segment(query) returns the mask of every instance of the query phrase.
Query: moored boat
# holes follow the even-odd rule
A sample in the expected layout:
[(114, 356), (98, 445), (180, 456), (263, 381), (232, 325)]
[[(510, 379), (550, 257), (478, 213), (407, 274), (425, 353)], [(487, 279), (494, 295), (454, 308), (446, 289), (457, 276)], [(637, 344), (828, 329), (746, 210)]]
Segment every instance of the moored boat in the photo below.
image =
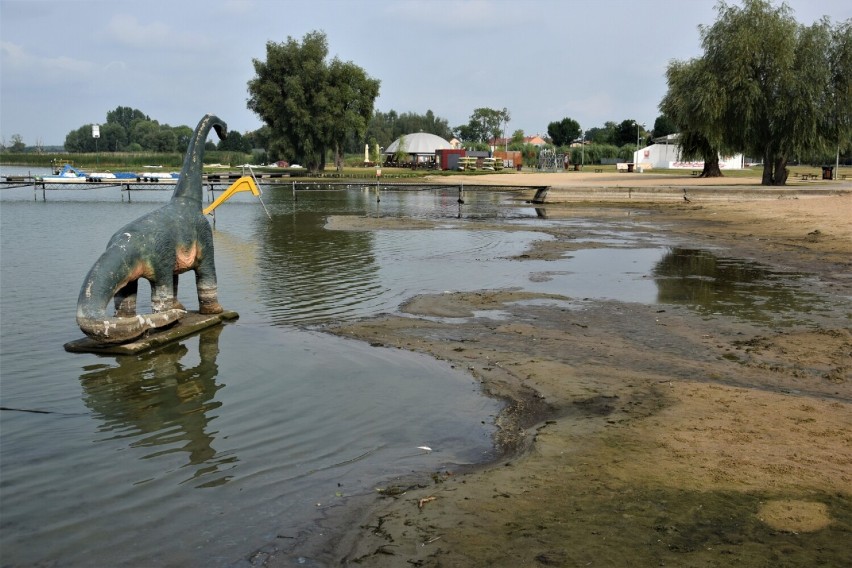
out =
[(74, 167), (69, 164), (65, 164), (57, 174), (38, 177), (35, 180), (46, 183), (85, 183), (88, 177), (86, 173)]

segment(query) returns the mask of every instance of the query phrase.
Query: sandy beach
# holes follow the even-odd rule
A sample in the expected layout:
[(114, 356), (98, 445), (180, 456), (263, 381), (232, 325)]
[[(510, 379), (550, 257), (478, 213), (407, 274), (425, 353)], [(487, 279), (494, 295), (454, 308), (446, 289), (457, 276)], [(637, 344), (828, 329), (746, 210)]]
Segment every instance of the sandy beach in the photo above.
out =
[[(498, 419), (501, 460), (469, 471), (428, 472), (399, 480), (352, 504), (348, 518), (328, 519), (335, 541), (308, 553), (322, 565), (471, 567), (476, 566), (777, 566), (852, 565), (852, 356), (852, 182), (801, 182), (782, 188), (762, 188), (752, 179), (698, 179), (684, 175), (572, 173), (454, 177), (452, 183), (550, 186), (543, 208), (548, 218), (593, 217), (608, 219), (634, 214), (676, 240), (787, 273), (808, 274), (815, 293), (840, 300), (842, 307), (830, 306), (817, 324), (784, 326), (696, 312), (685, 307), (597, 301), (563, 309), (521, 290), (487, 290), (410, 298), (396, 315), (383, 315), (328, 331), (379, 345), (428, 353), (470, 372), (488, 393), (510, 401)], [(579, 248), (577, 231), (549, 228), (549, 237), (510, 262), (559, 257)], [(332, 230), (366, 230), (406, 227), (389, 219), (330, 218)], [(496, 320), (473, 315), (476, 310), (499, 310), (508, 316)]]

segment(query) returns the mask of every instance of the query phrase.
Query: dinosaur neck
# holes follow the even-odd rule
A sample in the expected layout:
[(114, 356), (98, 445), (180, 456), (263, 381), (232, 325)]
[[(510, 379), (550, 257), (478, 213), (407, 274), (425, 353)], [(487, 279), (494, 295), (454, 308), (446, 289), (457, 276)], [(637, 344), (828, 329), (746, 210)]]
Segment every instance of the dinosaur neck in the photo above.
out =
[(223, 122), (214, 115), (209, 114), (204, 116), (197, 126), (191, 139), (187, 150), (180, 175), (172, 199), (185, 198), (196, 200), (201, 203), (203, 198), (202, 191), (202, 170), (206, 139), (210, 131), (215, 125), (224, 126)]

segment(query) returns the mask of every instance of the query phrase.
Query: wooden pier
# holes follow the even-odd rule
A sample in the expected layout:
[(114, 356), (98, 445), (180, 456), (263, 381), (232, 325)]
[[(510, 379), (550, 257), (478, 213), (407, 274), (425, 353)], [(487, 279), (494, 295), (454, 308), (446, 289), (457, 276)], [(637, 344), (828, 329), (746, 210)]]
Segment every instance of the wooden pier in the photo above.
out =
[[(295, 179), (284, 174), (262, 174), (255, 176), (259, 186), (286, 189), (293, 191), (361, 189), (398, 190), (415, 190), (419, 191), (441, 189), (452, 191), (460, 191), (460, 185), (428, 183), (422, 180), (394, 181), (365, 178), (364, 179), (326, 174), (321, 177), (312, 177), (308, 179)], [(129, 195), (135, 191), (174, 191), (175, 180), (164, 181), (153, 179), (102, 179), (80, 182), (49, 182), (33, 176), (4, 176), (0, 183), (0, 189), (32, 187), (37, 201), (40, 189), (42, 200), (46, 200), (47, 192), (72, 190), (81, 191), (97, 189), (119, 188), (123, 195)], [(202, 182), (207, 192), (223, 191), (242, 176), (238, 173), (225, 173), (203, 175)], [(466, 191), (504, 189), (515, 190), (532, 188), (483, 185), (476, 185), (463, 189)]]

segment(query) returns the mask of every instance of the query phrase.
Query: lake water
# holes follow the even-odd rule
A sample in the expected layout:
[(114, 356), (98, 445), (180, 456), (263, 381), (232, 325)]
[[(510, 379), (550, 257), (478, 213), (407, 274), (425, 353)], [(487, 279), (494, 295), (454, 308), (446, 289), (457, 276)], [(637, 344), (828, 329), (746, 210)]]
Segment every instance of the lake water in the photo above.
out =
[[(267, 189), (264, 198), (271, 220), (253, 197), (241, 194), (218, 209), (214, 235), (221, 304), (240, 313), (239, 320), (138, 357), (67, 354), (61, 345), (82, 336), (75, 323), (76, 298), (84, 276), (117, 228), (168, 201), (170, 191), (137, 191), (127, 200), (117, 188), (46, 191), (46, 199), (29, 187), (0, 192), (0, 434), (1, 548), (3, 565), (228, 566), (245, 562), (247, 554), (278, 539), (308, 536), (327, 507), (344, 506), (346, 496), (369, 493), (394, 476), (481, 462), (495, 457), (492, 423), (501, 403), (483, 396), (472, 377), (439, 361), (398, 350), (379, 348), (321, 333), (321, 324), (392, 312), (405, 300), (418, 293), (515, 287), (582, 298), (689, 304), (712, 313), (731, 305), (732, 291), (719, 296), (709, 282), (722, 282), (717, 259), (705, 251), (678, 250), (641, 226), (641, 238), (620, 227), (612, 233), (612, 247), (577, 251), (559, 261), (506, 261), (546, 235), (535, 230), (548, 223), (590, 225), (588, 220), (551, 221), (499, 192), (469, 192), (460, 207), (455, 190), (383, 191), (380, 203), (373, 192), (359, 188), (299, 192), (296, 202), (288, 189)], [(329, 214), (423, 217), (465, 221), (428, 230), (349, 232), (323, 229)], [(196, 307), (192, 274), (181, 277), (180, 298), (190, 308)], [(512, 232), (475, 227), (477, 220), (498, 218), (513, 226)], [(146, 310), (148, 289), (140, 285), (140, 310)], [(762, 293), (753, 286), (742, 296), (749, 301)]]

